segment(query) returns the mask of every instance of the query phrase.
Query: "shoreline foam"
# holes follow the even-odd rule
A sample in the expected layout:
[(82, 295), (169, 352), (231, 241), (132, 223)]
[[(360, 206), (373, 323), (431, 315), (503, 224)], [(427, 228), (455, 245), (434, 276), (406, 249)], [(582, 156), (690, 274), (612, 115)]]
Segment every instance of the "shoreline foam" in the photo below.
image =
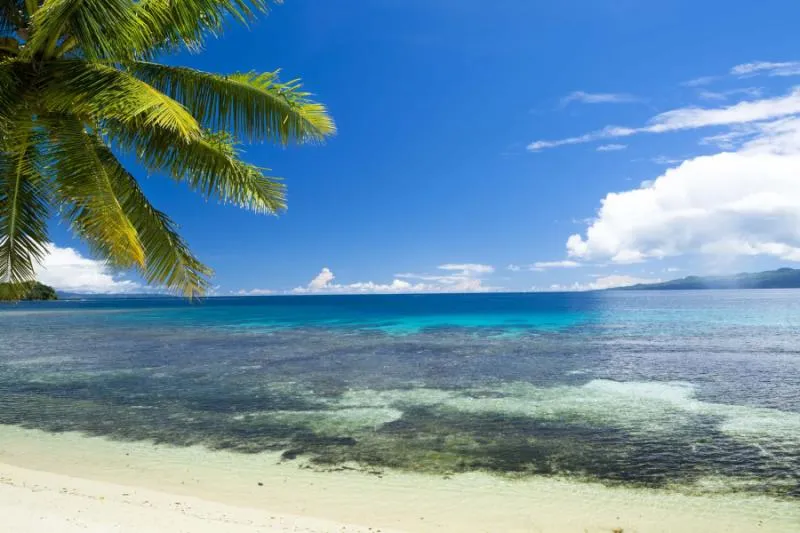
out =
[(766, 497), (737, 495), (691, 496), (647, 489), (610, 488), (597, 484), (538, 478), (515, 481), (486, 474), (463, 474), (449, 477), (390, 472), (378, 476), (359, 471), (322, 472), (299, 468), (297, 463), (280, 463), (278, 454), (234, 454), (195, 447), (177, 448), (141, 442), (121, 442), (69, 433), (55, 434), (9, 426), (0, 426), (0, 515), (17, 522), (13, 532), (51, 531), (55, 533), (78, 531), (76, 519), (91, 531), (108, 531), (109, 524), (120, 524), (118, 531), (186, 532), (227, 531), (234, 533), (298, 531), (316, 532), (411, 531), (424, 533), (439, 531), (480, 532), (609, 532), (618, 527), (625, 532), (665, 532), (688, 531), (718, 532), (791, 531), (800, 525), (800, 504)]

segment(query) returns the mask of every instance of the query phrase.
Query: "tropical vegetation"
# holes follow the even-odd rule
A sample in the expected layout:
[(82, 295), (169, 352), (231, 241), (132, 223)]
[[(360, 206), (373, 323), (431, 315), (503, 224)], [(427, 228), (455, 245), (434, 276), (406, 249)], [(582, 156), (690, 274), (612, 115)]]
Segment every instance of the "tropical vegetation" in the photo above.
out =
[(57, 300), (58, 296), (54, 288), (38, 282), (26, 282), (15, 286), (9, 283), (0, 283), (0, 301), (33, 300)]
[(247, 23), (270, 8), (268, 0), (0, 0), (0, 281), (22, 290), (34, 277), (36, 268), (48, 251), (48, 220), (57, 215), (100, 257), (116, 268), (136, 268), (147, 281), (190, 297), (204, 294), (212, 271), (195, 256), (179, 234), (175, 223), (147, 200), (138, 181), (120, 162), (120, 156), (132, 156), (149, 171), (184, 183), (202, 195), (268, 215), (285, 208), (284, 184), (264, 169), (241, 160), (240, 143), (270, 141), (280, 144), (318, 142), (335, 132), (335, 126), (324, 105), (314, 102), (297, 81), (281, 82), (277, 72), (216, 74), (157, 62), (168, 53), (200, 50), (207, 38), (219, 35), (228, 22)]

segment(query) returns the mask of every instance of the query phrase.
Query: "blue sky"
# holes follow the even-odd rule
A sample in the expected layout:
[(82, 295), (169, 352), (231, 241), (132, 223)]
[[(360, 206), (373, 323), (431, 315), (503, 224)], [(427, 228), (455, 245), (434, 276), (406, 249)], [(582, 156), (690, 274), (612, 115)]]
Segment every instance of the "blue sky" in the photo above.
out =
[[(248, 145), (245, 158), (287, 179), (290, 209), (277, 219), (207, 202), (164, 178), (138, 173), (152, 202), (175, 218), (197, 255), (215, 269), (218, 294), (252, 291), (343, 292), (581, 288), (611, 285), (637, 279), (667, 279), (686, 275), (788, 266), (800, 259), (800, 200), (790, 179), (797, 163), (794, 84), (800, 84), (797, 39), (800, 4), (789, 0), (757, 2), (704, 1), (566, 0), (554, 2), (451, 0), (343, 0), (336, 2), (288, 0), (248, 30), (233, 25), (201, 54), (170, 57), (167, 61), (216, 72), (283, 70), (283, 78), (303, 77), (305, 87), (330, 108), (340, 132), (324, 146), (283, 147)], [(51, 235), (57, 249), (44, 280), (87, 290), (139, 290), (135, 274), (105, 272), (63, 226), (53, 225)], [(760, 168), (772, 169), (763, 180)]]

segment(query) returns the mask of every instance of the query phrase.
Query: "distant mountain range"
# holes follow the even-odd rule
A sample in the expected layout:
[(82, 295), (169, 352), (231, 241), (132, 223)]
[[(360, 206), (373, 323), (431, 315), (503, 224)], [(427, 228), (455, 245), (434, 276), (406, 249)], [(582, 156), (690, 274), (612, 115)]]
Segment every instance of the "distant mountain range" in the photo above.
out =
[(690, 276), (683, 278), (659, 283), (641, 284), (620, 288), (614, 290), (695, 290), (718, 289), (764, 289), (787, 288), (800, 288), (800, 269), (783, 268), (776, 270), (753, 273), (743, 273), (727, 276)]

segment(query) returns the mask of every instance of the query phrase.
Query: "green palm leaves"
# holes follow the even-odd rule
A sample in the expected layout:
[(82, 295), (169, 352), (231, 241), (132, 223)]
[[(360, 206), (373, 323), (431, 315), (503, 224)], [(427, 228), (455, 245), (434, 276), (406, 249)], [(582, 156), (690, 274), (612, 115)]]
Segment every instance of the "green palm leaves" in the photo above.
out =
[(277, 72), (220, 75), (151, 62), (154, 56), (183, 48), (198, 49), (206, 37), (219, 35), (228, 20), (246, 23), (269, 8), (267, 0), (0, 0), (0, 282), (22, 285), (33, 280), (35, 268), (46, 252), (48, 218), (58, 214), (96, 253), (115, 267), (136, 268), (147, 281), (189, 296), (201, 295), (207, 290), (211, 271), (191, 253), (171, 220), (148, 202), (135, 178), (120, 164), (116, 154), (131, 154), (150, 171), (184, 182), (204, 196), (262, 213), (274, 214), (286, 206), (282, 182), (240, 159), (237, 139), (285, 144), (321, 142), (336, 129), (324, 106), (311, 100), (298, 81), (280, 82)]
[(37, 143), (37, 134), (28, 128), (14, 131), (8, 139), (10, 146), (0, 154), (0, 237), (0, 279), (15, 285), (24, 283), (33, 279), (33, 263), (41, 260), (45, 252), (47, 237), (46, 225), (48, 214), (47, 188), (42, 173), (43, 158)]

